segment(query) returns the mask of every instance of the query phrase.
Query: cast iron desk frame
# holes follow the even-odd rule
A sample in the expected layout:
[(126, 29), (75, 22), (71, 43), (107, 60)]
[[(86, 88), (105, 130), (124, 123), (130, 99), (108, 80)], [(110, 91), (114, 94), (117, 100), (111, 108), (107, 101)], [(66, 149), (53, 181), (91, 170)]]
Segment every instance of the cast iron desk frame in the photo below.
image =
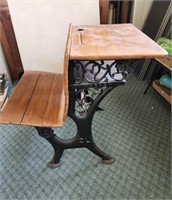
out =
[[(78, 148), (86, 148), (98, 156), (102, 159), (102, 163), (106, 164), (110, 164), (114, 162), (114, 159), (108, 155), (98, 148), (94, 141), (92, 134), (92, 121), (95, 113), (100, 103), (107, 94), (117, 86), (125, 84), (125, 78), (128, 74), (132, 70), (134, 65), (129, 61), (122, 61), (120, 60), (112, 62), (111, 65), (104, 65), (104, 61), (86, 61), (86, 65), (79, 61), (75, 61), (69, 60), (69, 106), (68, 115), (75, 123), (77, 127), (77, 132), (75, 137), (71, 139), (65, 140), (60, 138), (56, 136), (51, 128), (45, 128), (35, 127), (37, 130), (39, 135), (44, 138), (48, 140), (54, 149), (54, 155), (52, 160), (48, 163), (48, 167), (53, 168), (60, 166), (60, 160), (65, 149)], [(115, 75), (121, 74), (121, 80), (115, 80)], [(103, 70), (105, 72), (100, 77), (100, 72)], [(89, 80), (90, 76), (86, 77), (88, 72), (92, 79)], [(112, 72), (112, 68), (116, 69), (114, 74), (114, 69)], [(110, 76), (107, 80), (107, 75)]]
[[(100, 150), (96, 145), (93, 138), (91, 129), (93, 117), (97, 109), (99, 104), (106, 95), (113, 89), (120, 85), (125, 85), (125, 79), (132, 70), (134, 69), (133, 60), (138, 59), (161, 57), (167, 56), (167, 53), (153, 41), (131, 24), (123, 24), (125, 25), (101, 26), (91, 26), (75, 27), (75, 31), (73, 32), (74, 38), (72, 42), (74, 41), (73, 47), (71, 47), (68, 71), (69, 79), (69, 101), (68, 116), (73, 119), (77, 127), (77, 132), (75, 138), (64, 140), (56, 136), (51, 128), (44, 128), (36, 127), (38, 134), (48, 140), (54, 149), (54, 155), (52, 160), (48, 163), (48, 167), (55, 168), (59, 166), (61, 157), (65, 149), (78, 148), (87, 148), (98, 156), (102, 158), (102, 162), (106, 164), (110, 164), (114, 162), (114, 159)], [(90, 39), (86, 46), (82, 49), (81, 45), (84, 43), (85, 39)], [(111, 65), (104, 64), (104, 60), (114, 60)], [(85, 59), (81, 57), (79, 58), (80, 51), (77, 52), (78, 45), (81, 49), (81, 53)], [(127, 46), (121, 56), (121, 50), (123, 46)], [(94, 43), (93, 47), (90, 45), (96, 41), (97, 41), (97, 47)], [(116, 78), (115, 75), (121, 75), (120, 79)], [(104, 54), (97, 56), (98, 52)], [(76, 40), (79, 44), (74, 45)], [(105, 45), (102, 49), (102, 42)], [(107, 44), (111, 46), (107, 49)], [(91, 34), (86, 31), (92, 31)], [(88, 35), (84, 35), (84, 33), (88, 33)], [(115, 71), (111, 69), (115, 67)], [(82, 51), (86, 50), (86, 56), (84, 51)], [(137, 37), (137, 40), (134, 38)]]

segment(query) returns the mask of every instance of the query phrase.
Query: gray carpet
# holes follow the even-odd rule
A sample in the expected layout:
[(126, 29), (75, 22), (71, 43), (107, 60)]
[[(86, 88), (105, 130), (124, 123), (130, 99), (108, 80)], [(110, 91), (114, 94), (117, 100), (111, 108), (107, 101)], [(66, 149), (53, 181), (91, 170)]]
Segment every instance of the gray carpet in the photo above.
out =
[[(62, 158), (62, 163), (61, 167), (53, 170), (46, 167), (46, 163), (50, 160), (53, 154), (52, 148), (48, 142), (38, 136), (34, 128), (30, 127), (12, 126), (0, 125), (0, 200), (12, 200), (16, 199), (27, 200), (59, 200), (63, 199), (80, 200), (91, 200), (142, 199), (170, 199), (171, 175), (170, 171), (171, 157), (171, 148), (170, 144), (171, 136), (170, 130), (171, 126), (170, 120), (171, 116), (170, 105), (150, 87), (146, 95), (142, 95), (146, 87), (146, 82), (140, 82), (133, 76), (128, 79), (127, 84), (112, 91), (102, 102), (101, 106), (105, 111), (96, 112), (93, 122), (93, 132), (95, 140), (98, 146), (117, 160), (111, 165), (105, 165), (100, 163), (100, 158), (85, 149), (80, 149), (66, 150)], [(77, 129), (72, 121), (68, 119), (63, 129), (54, 129), (56, 134), (63, 138), (71, 138)]]

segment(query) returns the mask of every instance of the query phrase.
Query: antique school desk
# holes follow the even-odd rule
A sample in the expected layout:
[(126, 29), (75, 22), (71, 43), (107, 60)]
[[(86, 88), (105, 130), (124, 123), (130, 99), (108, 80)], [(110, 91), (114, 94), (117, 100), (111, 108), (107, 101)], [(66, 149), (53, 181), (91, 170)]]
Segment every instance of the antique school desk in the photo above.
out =
[[(59, 74), (46, 72), (30, 71), (25, 72), (19, 82), (15, 90), (0, 115), (0, 123), (5, 124), (27, 125), (35, 127), (39, 135), (49, 141), (54, 149), (54, 155), (52, 159), (47, 165), (52, 168), (59, 167), (61, 157), (65, 149), (78, 148), (87, 148), (101, 158), (103, 163), (110, 164), (115, 160), (100, 150), (96, 145), (93, 138), (91, 129), (93, 116), (103, 98), (113, 89), (120, 85), (124, 85), (126, 77), (133, 69), (135, 65), (135, 60), (140, 59), (165, 57), (168, 53), (139, 30), (133, 24), (116, 24), (114, 25), (80, 26), (70, 26), (66, 46), (64, 64), (64, 74)], [(58, 127), (62, 127), (68, 116), (73, 119), (77, 127), (77, 132), (74, 138), (65, 140), (60, 138), (55, 135), (52, 128)], [(112, 62), (107, 62), (109, 60)]]

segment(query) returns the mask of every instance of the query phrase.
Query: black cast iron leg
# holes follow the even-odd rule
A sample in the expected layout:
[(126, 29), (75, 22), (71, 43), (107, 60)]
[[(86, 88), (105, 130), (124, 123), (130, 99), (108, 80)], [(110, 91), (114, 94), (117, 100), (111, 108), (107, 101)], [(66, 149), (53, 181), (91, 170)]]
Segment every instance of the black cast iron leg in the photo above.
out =
[(84, 116), (76, 114), (75, 105), (76, 98), (77, 98), (75, 94), (75, 89), (72, 88), (72, 86), (69, 95), (70, 95), (69, 108), (68, 116), (73, 119), (77, 127), (77, 135), (81, 138), (82, 138), (81, 142), (85, 143), (83, 147), (87, 148), (93, 153), (102, 158), (102, 163), (107, 164), (112, 164), (114, 161), (114, 159), (109, 156), (99, 149), (96, 145), (92, 136), (92, 123), (93, 117), (99, 105), (102, 100), (114, 87), (109, 87), (103, 90), (93, 101), (90, 105), (88, 110), (87, 111)]
[[(50, 128), (35, 127), (38, 132), (38, 135), (46, 139), (52, 146), (54, 150), (54, 155), (51, 161), (49, 162), (48, 162), (47, 166), (50, 168), (56, 168), (60, 166), (60, 160), (62, 156), (64, 149), (63, 149), (61, 144), (57, 137), (54, 133), (54, 131)], [(58, 144), (59, 142), (59, 146)]]
[(86, 147), (92, 152), (98, 156), (102, 158), (102, 163), (107, 164), (112, 164), (115, 160), (108, 155), (104, 153), (104, 152), (100, 150), (94, 142), (92, 138), (92, 142), (90, 143), (91, 144)]
[(49, 161), (47, 165), (48, 167), (53, 169), (59, 167), (61, 165), (60, 160), (62, 156), (64, 149), (54, 149), (54, 155), (51, 161), (50, 162)]

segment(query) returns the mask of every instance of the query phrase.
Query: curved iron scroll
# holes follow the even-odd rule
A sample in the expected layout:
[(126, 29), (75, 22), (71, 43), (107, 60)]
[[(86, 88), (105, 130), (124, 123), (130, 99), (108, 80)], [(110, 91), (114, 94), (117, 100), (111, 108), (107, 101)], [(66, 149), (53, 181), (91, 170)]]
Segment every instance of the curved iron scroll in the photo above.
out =
[(75, 84), (81, 84), (85, 82), (88, 83), (100, 83), (104, 82), (105, 83), (124, 81), (127, 76), (133, 71), (136, 65), (137, 64), (132, 62), (134, 61), (128, 60), (117, 60), (115, 61), (75, 61), (74, 64), (74, 80)]
[(99, 97), (106, 89), (107, 88), (113, 88), (119, 85), (121, 85), (125, 84), (125, 80), (128, 75), (133, 71), (137, 63), (137, 62), (132, 63), (134, 62), (131, 60), (116, 60), (112, 61), (74, 61), (73, 65), (74, 75), (74, 84), (73, 86), (75, 98), (75, 113), (80, 116), (86, 116), (87, 113), (93, 103), (96, 102)]
[(77, 115), (84, 116), (86, 114), (90, 107), (93, 102), (97, 100), (96, 99), (104, 90), (103, 88), (99, 89), (90, 88), (86, 90), (80, 89), (75, 90), (75, 111)]

